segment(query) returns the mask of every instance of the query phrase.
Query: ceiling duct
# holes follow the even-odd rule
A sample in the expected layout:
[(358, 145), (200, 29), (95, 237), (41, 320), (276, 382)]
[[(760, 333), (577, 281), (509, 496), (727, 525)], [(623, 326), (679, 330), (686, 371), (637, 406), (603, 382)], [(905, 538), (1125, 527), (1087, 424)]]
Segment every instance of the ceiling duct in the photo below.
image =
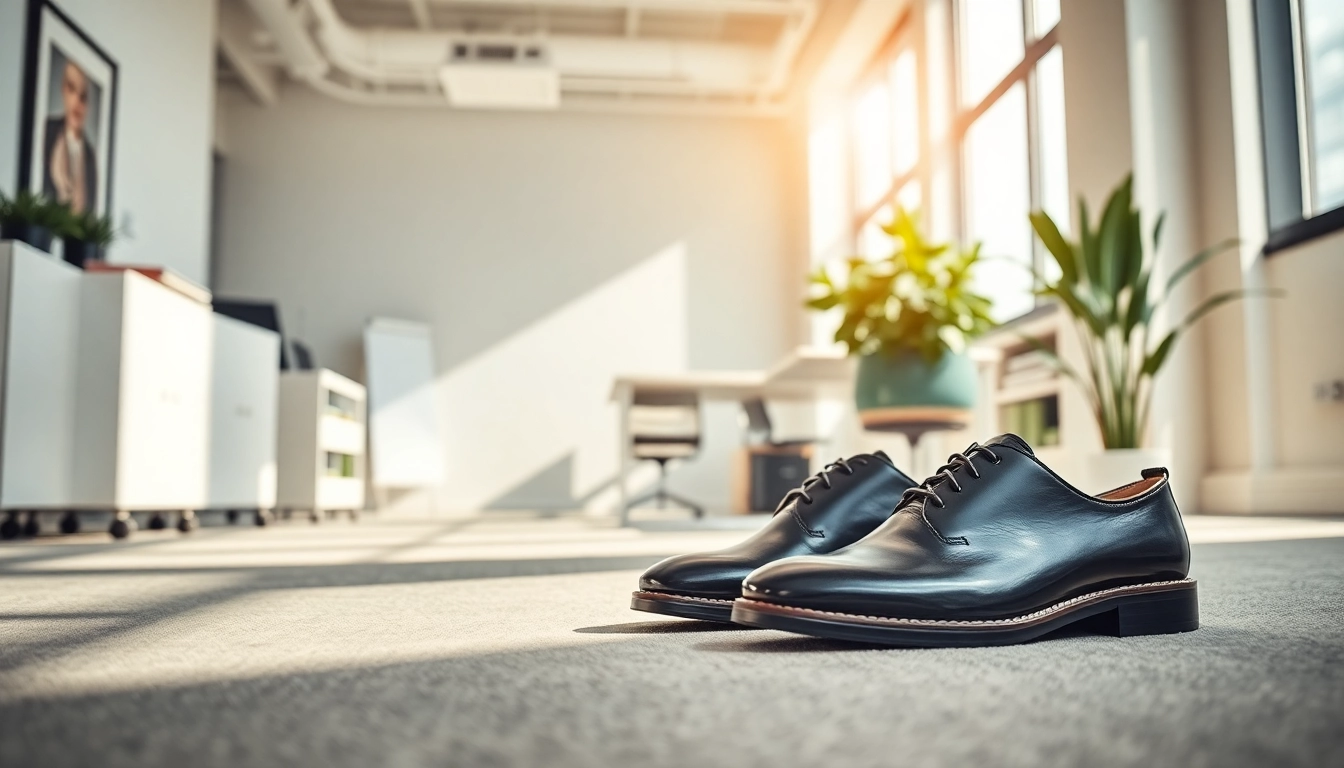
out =
[[(748, 19), (776, 19), (777, 38), (773, 43), (699, 37), (653, 37), (635, 33), (636, 23), (622, 35), (532, 33), (519, 35), (403, 27), (356, 27), (344, 20), (330, 0), (245, 0), (274, 41), (287, 73), (324, 93), (355, 103), (406, 106), (545, 109), (586, 105), (618, 109), (643, 106), (777, 114), (795, 57), (816, 18), (816, 0), (628, 0), (630, 12), (656, 7), (714, 19), (729, 13), (745, 14)], [(607, 9), (623, 7), (620, 0), (529, 0), (526, 8), (554, 7), (556, 12), (590, 6)], [(500, 6), (526, 9), (514, 0), (474, 0), (462, 7)], [(439, 7), (454, 7), (452, 0), (442, 0)]]

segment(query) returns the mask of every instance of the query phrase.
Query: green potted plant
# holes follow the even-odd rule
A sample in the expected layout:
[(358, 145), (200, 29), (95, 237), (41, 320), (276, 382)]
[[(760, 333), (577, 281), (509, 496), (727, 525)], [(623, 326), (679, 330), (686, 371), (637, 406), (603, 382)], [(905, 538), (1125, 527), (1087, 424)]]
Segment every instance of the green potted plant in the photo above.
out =
[(82, 268), (87, 261), (105, 261), (107, 247), (115, 240), (116, 232), (110, 217), (100, 217), (90, 212), (82, 214), (69, 214), (62, 223), (58, 231), (63, 241), (63, 260)]
[(50, 252), (52, 237), (67, 218), (69, 208), (28, 190), (21, 190), (12, 197), (0, 193), (0, 239), (22, 241), (42, 251)]
[(1154, 333), (1154, 316), (1182, 281), (1208, 260), (1237, 246), (1237, 240), (1226, 240), (1192, 256), (1158, 285), (1153, 282), (1155, 262), (1145, 251), (1145, 233), (1155, 255), (1166, 214), (1159, 215), (1150, 234), (1143, 232), (1140, 215), (1132, 203), (1132, 179), (1130, 175), (1112, 192), (1094, 229), (1085, 201), (1079, 200), (1077, 240), (1065, 240), (1055, 222), (1041, 210), (1029, 215), (1036, 234), (1058, 267), (1059, 277), (1048, 280), (1037, 274), (1038, 293), (1056, 299), (1074, 322), (1082, 348), (1082, 365), (1076, 368), (1042, 346), (1062, 373), (1073, 379), (1087, 396), (1106, 450), (1087, 459), (1086, 476), (1095, 489), (1112, 488), (1139, 476), (1140, 469), (1169, 464), (1168, 453), (1145, 444), (1154, 380), (1169, 359), (1174, 346), (1187, 330), (1215, 308), (1249, 294), (1243, 290), (1226, 291), (1207, 298), (1157, 338)]
[(843, 280), (834, 280), (824, 264), (810, 278), (812, 292), (805, 306), (818, 311), (841, 310), (844, 315), (834, 337), (859, 359), (855, 396), (861, 420), (870, 429), (917, 429), (921, 426), (965, 423), (974, 404), (977, 382), (975, 366), (964, 353), (969, 340), (991, 328), (990, 301), (970, 290), (970, 272), (980, 257), (978, 244), (964, 250), (927, 242), (920, 232), (917, 217), (899, 209), (891, 223), (882, 229), (896, 241), (892, 254), (874, 260), (854, 256), (845, 261)]

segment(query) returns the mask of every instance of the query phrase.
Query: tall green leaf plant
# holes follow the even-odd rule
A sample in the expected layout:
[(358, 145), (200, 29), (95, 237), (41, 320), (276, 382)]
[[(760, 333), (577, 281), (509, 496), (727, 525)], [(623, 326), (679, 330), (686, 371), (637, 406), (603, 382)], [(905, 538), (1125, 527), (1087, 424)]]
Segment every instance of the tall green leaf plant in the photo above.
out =
[[(1057, 280), (1037, 275), (1038, 294), (1057, 299), (1075, 322), (1083, 348), (1083, 367), (1075, 368), (1033, 339), (1032, 344), (1052, 354), (1056, 366), (1079, 385), (1088, 398), (1107, 450), (1142, 447), (1152, 399), (1152, 384), (1180, 338), (1200, 319), (1218, 307), (1249, 295), (1245, 290), (1226, 291), (1207, 298), (1158, 339), (1154, 337), (1153, 319), (1183, 280), (1211, 258), (1235, 248), (1237, 240), (1225, 240), (1192, 256), (1164, 280), (1154, 281), (1155, 259), (1166, 214), (1159, 215), (1150, 233), (1142, 230), (1140, 214), (1133, 204), (1131, 174), (1111, 194), (1094, 228), (1084, 199), (1078, 199), (1078, 239), (1067, 241), (1052, 218), (1040, 210), (1029, 215), (1034, 231), (1059, 268)], [(1146, 253), (1145, 243), (1151, 243), (1153, 258)]]

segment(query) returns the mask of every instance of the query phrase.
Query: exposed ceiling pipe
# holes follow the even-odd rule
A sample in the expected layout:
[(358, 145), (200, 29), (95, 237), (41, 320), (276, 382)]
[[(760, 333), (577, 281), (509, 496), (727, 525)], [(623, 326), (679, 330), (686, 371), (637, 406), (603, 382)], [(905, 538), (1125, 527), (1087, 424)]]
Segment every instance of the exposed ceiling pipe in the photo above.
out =
[[(553, 65), (560, 74), (563, 89), (571, 78), (595, 78), (607, 81), (622, 80), (634, 92), (667, 92), (670, 84), (685, 92), (718, 92), (734, 90), (752, 94), (772, 74), (770, 49), (701, 42), (565, 36), (544, 37)], [(451, 43), (473, 36), (443, 32), (427, 32), (380, 29), (362, 30), (347, 25), (328, 0), (309, 0), (317, 25), (317, 37), (331, 62), (344, 71), (375, 83), (420, 83), (437, 78), (438, 69), (448, 60)], [(520, 40), (505, 36), (483, 35), (482, 39)]]
[[(794, 14), (776, 48), (706, 42), (566, 36), (542, 37), (565, 92), (598, 92), (682, 96), (735, 96), (765, 106), (771, 97), (781, 94), (798, 51), (816, 16), (814, 0), (639, 0), (641, 8), (712, 10), (726, 12)], [(468, 37), (518, 42), (533, 38), (470, 35), (447, 32), (355, 28), (347, 24), (328, 0), (300, 0), (297, 8), (288, 0), (246, 0), (275, 40), (291, 75), (329, 94), (389, 104), (420, 100), (421, 94), (397, 88), (434, 89), (423, 96), (443, 106), (445, 101), (434, 85), (440, 68), (448, 61), (451, 44)], [(332, 68), (376, 87), (366, 90), (354, 88), (331, 79)], [(529, 0), (526, 5), (574, 5), (574, 0)], [(612, 6), (628, 7), (628, 0), (609, 0)], [(584, 5), (599, 5), (608, 0), (583, 0)], [(498, 4), (515, 4), (515, 0), (489, 0)]]
[[(638, 0), (638, 6), (644, 10), (693, 12), (700, 13), (766, 15), (792, 15), (800, 12), (804, 6), (813, 4), (811, 0)], [(472, 5), (490, 5), (535, 7), (539, 6), (623, 9), (631, 5), (630, 0), (471, 0)]]
[(294, 77), (305, 80), (326, 75), (329, 66), (328, 62), (305, 29), (300, 10), (293, 7), (285, 0), (246, 0), (248, 6), (272, 36), (276, 46), (284, 55), (287, 71)]
[[(772, 119), (784, 116), (786, 111), (782, 104), (763, 105), (746, 102), (729, 103), (691, 99), (676, 100), (652, 99), (595, 98), (581, 94), (566, 98), (560, 109), (565, 112), (589, 112), (691, 116), (704, 115)], [(318, 78), (307, 82), (315, 91), (342, 102), (354, 105), (370, 107), (418, 108), (443, 109), (446, 102), (442, 95), (429, 93), (371, 91), (358, 88), (326, 78)]]

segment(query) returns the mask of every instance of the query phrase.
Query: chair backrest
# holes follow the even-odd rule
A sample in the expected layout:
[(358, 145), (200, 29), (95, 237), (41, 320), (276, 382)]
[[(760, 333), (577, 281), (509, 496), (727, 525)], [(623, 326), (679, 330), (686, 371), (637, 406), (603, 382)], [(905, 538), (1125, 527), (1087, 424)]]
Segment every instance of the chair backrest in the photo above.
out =
[(628, 416), (628, 427), (634, 455), (641, 458), (681, 458), (693, 455), (698, 451), (701, 439), (701, 420), (699, 398), (695, 392), (638, 391), (634, 393)]
[(279, 367), (282, 371), (290, 369), (290, 362), (284, 341), (285, 336), (281, 327), (278, 307), (274, 302), (237, 299), (227, 299), (216, 297), (212, 299), (213, 312), (275, 332), (281, 336)]
[(765, 401), (761, 398), (751, 398), (743, 402), (742, 406), (746, 419), (745, 433), (752, 444), (770, 444), (773, 439), (773, 427)]
[(314, 363), (311, 351), (304, 343), (296, 340), (291, 342), (296, 370), (307, 371), (314, 369)]

